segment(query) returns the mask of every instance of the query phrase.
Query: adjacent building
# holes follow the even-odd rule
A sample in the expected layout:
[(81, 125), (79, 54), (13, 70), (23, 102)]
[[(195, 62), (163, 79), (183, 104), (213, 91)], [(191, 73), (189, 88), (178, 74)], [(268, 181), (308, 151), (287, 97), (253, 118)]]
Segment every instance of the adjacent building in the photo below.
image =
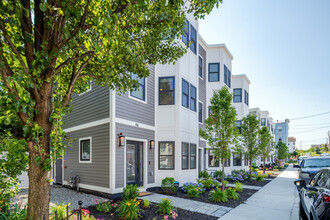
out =
[(277, 145), (279, 141), (281, 141), (287, 145), (288, 145), (289, 126), (289, 119), (285, 119), (285, 121), (283, 122), (277, 122), (275, 125), (275, 144)]
[(289, 153), (293, 153), (296, 149), (296, 138), (292, 137), (289, 137), (288, 140), (288, 147)]

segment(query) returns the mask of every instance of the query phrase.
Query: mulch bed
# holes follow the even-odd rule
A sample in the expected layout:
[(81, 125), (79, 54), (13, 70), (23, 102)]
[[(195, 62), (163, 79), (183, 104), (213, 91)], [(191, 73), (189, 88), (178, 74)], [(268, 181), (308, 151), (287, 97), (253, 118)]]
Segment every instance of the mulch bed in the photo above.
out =
[[(244, 182), (242, 182), (244, 185), (257, 186), (263, 187), (264, 186), (270, 182), (272, 180), (265, 180), (261, 182), (257, 182), (256, 180), (244, 180)], [(235, 182), (231, 182), (229, 183), (235, 184)]]
[[(239, 196), (239, 199), (237, 200), (230, 200), (229, 198), (229, 201), (225, 203), (216, 203), (209, 200), (209, 193), (211, 190), (212, 189), (207, 189), (206, 192), (203, 193), (199, 195), (199, 198), (189, 198), (186, 193), (181, 190), (180, 190), (175, 194), (170, 196), (178, 197), (202, 202), (214, 204), (229, 207), (234, 208), (245, 202), (245, 201), (255, 193), (259, 190), (247, 189), (243, 189), (243, 192), (238, 192)], [(167, 195), (162, 192), (162, 191), (157, 191), (156, 193)]]
[[(198, 220), (203, 219), (210, 220), (214, 220), (218, 219), (217, 217), (189, 211), (177, 208), (175, 208), (177, 213), (178, 213), (178, 218), (177, 216), (176, 220), (185, 220), (189, 219)], [(154, 203), (150, 203), (150, 204), (149, 208), (144, 209), (141, 204), (142, 211), (143, 210), (141, 214), (142, 215), (140, 219), (143, 220), (159, 220), (164, 219), (162, 215), (157, 214), (156, 212), (158, 209)], [(100, 212), (96, 210), (95, 206), (90, 206), (86, 208), (86, 209), (90, 211), (90, 215), (94, 216), (96, 219), (113, 220), (119, 220), (119, 218), (115, 215), (118, 214), (114, 212), (106, 213)], [(170, 217), (169, 215), (169, 219), (173, 219)]]

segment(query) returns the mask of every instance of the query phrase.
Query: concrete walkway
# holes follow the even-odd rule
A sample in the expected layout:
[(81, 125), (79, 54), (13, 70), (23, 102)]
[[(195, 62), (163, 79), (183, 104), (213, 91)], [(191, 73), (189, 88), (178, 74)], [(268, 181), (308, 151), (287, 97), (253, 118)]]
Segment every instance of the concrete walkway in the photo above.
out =
[(165, 197), (172, 200), (172, 205), (175, 207), (194, 212), (196, 212), (213, 216), (217, 217), (221, 217), (233, 208), (212, 204), (186, 199), (170, 196), (159, 194), (154, 193), (154, 194), (142, 197), (139, 198), (142, 199), (147, 199), (152, 202), (157, 203), (158, 203)]
[(272, 181), (262, 188), (247, 200), (246, 202), (233, 209), (220, 218), (220, 220), (279, 220), (298, 220), (299, 197), (295, 186), (293, 182), (298, 176), (297, 169), (294, 169), (291, 165), (276, 178)]

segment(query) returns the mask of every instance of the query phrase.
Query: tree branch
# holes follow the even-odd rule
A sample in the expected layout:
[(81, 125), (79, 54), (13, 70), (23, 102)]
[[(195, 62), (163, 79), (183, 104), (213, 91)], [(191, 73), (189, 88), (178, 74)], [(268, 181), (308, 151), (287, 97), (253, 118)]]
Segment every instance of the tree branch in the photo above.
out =
[[(32, 38), (32, 26), (31, 15), (30, 0), (21, 0), (22, 4), (24, 8), (22, 13), (22, 17), (20, 18), (21, 22), (22, 33), (24, 37), (25, 52), (25, 56), (27, 61), (28, 66), (31, 70), (34, 57), (33, 45), (32, 41), (29, 40), (28, 36)], [(23, 11), (26, 10), (30, 13), (28, 15), (27, 17), (26, 13)]]
[(67, 66), (70, 62), (74, 62), (84, 58), (85, 57), (94, 53), (94, 51), (89, 51), (79, 56), (74, 57), (70, 58), (69, 58), (64, 62), (59, 65), (55, 70), (57, 72), (61, 71), (61, 69)]
[(17, 58), (19, 61), (24, 71), (28, 76), (29, 72), (29, 71), (20, 54), (15, 46), (12, 42), (4, 25), (4, 23), (2, 19), (0, 19), (0, 29), (2, 30), (3, 34), (4, 37), (11, 48), (13, 52), (14, 52), (17, 57)]

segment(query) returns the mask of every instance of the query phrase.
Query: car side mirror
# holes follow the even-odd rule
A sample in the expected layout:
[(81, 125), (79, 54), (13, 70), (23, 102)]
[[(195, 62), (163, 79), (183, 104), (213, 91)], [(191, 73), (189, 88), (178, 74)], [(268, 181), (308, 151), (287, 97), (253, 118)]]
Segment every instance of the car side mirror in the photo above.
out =
[(296, 168), (300, 168), (300, 165), (296, 164), (294, 164), (293, 167)]
[(299, 192), (302, 188), (306, 187), (306, 181), (304, 179), (301, 179), (294, 181), (294, 183), (296, 186)]

